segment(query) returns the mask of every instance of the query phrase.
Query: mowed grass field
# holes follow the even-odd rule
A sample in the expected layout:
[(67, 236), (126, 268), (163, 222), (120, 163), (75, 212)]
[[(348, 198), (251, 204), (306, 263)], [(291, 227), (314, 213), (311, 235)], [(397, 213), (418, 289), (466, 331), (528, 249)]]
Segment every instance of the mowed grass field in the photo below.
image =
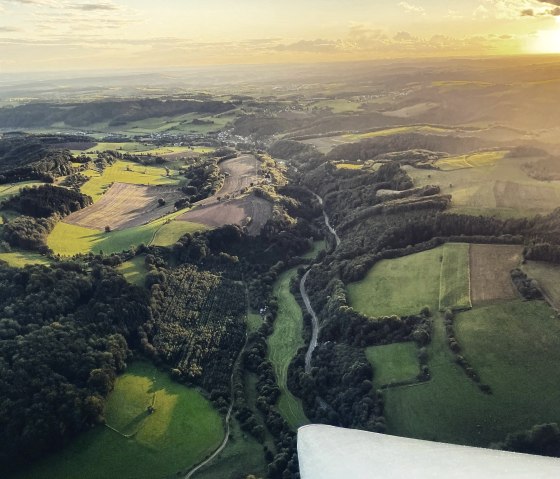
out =
[(442, 319), (439, 315), (435, 324), (434, 338), (428, 349), (432, 380), (415, 386), (389, 389), (385, 393), (385, 412), (388, 428), (388, 433), (437, 441), (484, 446), (503, 439), (508, 433), (528, 429), (536, 424), (560, 421), (560, 403), (555, 399), (560, 385), (560, 372), (549, 366), (560, 361), (560, 321), (544, 301), (526, 302), (517, 300), (475, 309), (458, 314), (455, 323), (455, 330), (465, 356), (479, 373), (483, 382), (490, 385), (493, 391), (492, 395), (482, 394), (471, 380), (454, 364), (447, 347)]
[(415, 379), (420, 371), (417, 355), (418, 349), (415, 343), (407, 342), (405, 343), (397, 343), (386, 345), (369, 347), (365, 349), (366, 356), (374, 368), (373, 384), (377, 388), (394, 383)]
[(277, 298), (279, 307), (272, 334), (268, 339), (268, 356), (273, 365), (281, 392), (278, 406), (279, 410), (292, 428), (296, 428), (309, 423), (305, 415), (300, 401), (288, 390), (287, 381), (288, 366), (300, 347), (304, 346), (303, 334), (303, 315), (300, 307), (289, 289), (290, 281), (297, 275), (297, 267), (282, 273), (275, 283), (273, 289), (273, 294)]
[(405, 315), (418, 314), (424, 306), (428, 306), (433, 311), (437, 310), (439, 306), (440, 276), (443, 253), (443, 246), (434, 249), (395, 259), (381, 261), (373, 267), (362, 281), (347, 285), (348, 298), (351, 306), (357, 311), (372, 317), (377, 317), (389, 315)]
[(523, 271), (531, 278), (537, 281), (540, 289), (556, 310), (560, 310), (560, 265), (557, 265), (543, 262), (527, 261), (522, 267)]
[[(102, 425), (79, 436), (68, 447), (38, 463), (17, 477), (39, 479), (68, 478), (98, 479), (111, 477), (149, 479), (156, 477), (168, 477), (195, 465), (216, 449), (224, 435), (222, 420), (209, 402), (197, 391), (171, 381), (169, 377), (150, 364), (138, 362), (131, 365), (126, 373), (118, 378), (114, 390), (109, 397), (106, 414), (107, 423), (118, 430), (134, 436), (128, 439)], [(154, 402), (155, 412), (150, 415), (145, 409)]]
[(443, 246), (443, 259), (441, 265), (439, 304), (439, 310), (443, 311), (447, 309), (455, 310), (470, 309), (472, 306), (471, 300), (469, 252), (470, 248), (470, 244), (452, 243), (448, 243)]

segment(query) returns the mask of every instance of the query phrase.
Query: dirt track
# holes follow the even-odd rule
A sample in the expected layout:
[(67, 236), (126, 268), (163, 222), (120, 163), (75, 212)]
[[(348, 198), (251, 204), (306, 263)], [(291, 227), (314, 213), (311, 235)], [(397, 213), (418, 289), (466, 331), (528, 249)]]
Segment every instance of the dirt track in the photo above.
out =
[(514, 245), (492, 245), (474, 244), (470, 246), (470, 267), (471, 289), (471, 299), (474, 306), (492, 301), (513, 299), (517, 297), (517, 294), (512, 283), (510, 275), (511, 270), (519, 266), (522, 258), (522, 247)]
[[(158, 218), (174, 210), (174, 202), (182, 196), (175, 186), (145, 186), (122, 183), (114, 183), (98, 202), (93, 205), (72, 214), (65, 218), (64, 222), (94, 229), (103, 230), (106, 226), (110, 226), (112, 230), (127, 228), (140, 225)], [(166, 199), (166, 205), (162, 207), (158, 203), (159, 198)]]

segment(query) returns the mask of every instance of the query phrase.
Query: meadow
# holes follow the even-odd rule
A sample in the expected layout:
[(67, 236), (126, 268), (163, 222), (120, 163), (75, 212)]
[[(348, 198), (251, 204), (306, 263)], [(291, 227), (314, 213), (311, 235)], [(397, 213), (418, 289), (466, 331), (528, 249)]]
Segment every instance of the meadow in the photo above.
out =
[(273, 365), (281, 392), (278, 404), (278, 409), (293, 429), (308, 423), (300, 401), (288, 390), (287, 381), (288, 366), (300, 347), (304, 347), (303, 334), (303, 317), (301, 309), (290, 290), (290, 281), (297, 275), (297, 267), (281, 274), (275, 283), (273, 289), (273, 294), (277, 298), (279, 307), (274, 326), (274, 331), (268, 339), (268, 356)]
[(20, 182), (8, 184), (4, 184), (0, 185), (0, 201), (3, 201), (19, 194), (19, 189), (26, 187), (30, 187), (43, 185), (45, 183), (34, 181), (24, 181)]
[(20, 250), (22, 251), (16, 251), (6, 252), (0, 253), (0, 260), (5, 261), (9, 266), (18, 268), (22, 268), (28, 265), (33, 265), (38, 264), (47, 266), (51, 264), (50, 260), (40, 254), (32, 252), (26, 251)]
[[(168, 375), (158, 371), (152, 364), (137, 362), (129, 366), (125, 374), (118, 378), (114, 390), (109, 397), (106, 414), (107, 424), (120, 432), (115, 431), (101, 425), (81, 435), (62, 451), (46, 458), (16, 477), (41, 479), (79, 477), (85, 479), (97, 479), (101, 477), (129, 477), (150, 479), (156, 477), (168, 477), (195, 465), (216, 449), (222, 440), (224, 432), (221, 418), (206, 399), (197, 391), (171, 381)], [(147, 411), (147, 407), (153, 404), (155, 411), (151, 415)], [(120, 433), (132, 435), (126, 439)]]
[(146, 274), (148, 273), (145, 262), (145, 255), (138, 255), (132, 259), (121, 264), (117, 269), (125, 278), (128, 282), (137, 286), (144, 287), (145, 283)]
[(441, 265), (440, 290), (439, 299), (439, 310), (443, 311), (447, 309), (455, 310), (470, 309), (472, 306), (471, 300), (469, 252), (470, 248), (470, 244), (452, 243), (448, 243), (443, 246), (443, 259)]
[(420, 371), (419, 363), (417, 355), (418, 349), (415, 343), (408, 342), (404, 343), (397, 343), (386, 345), (369, 347), (365, 349), (366, 356), (374, 369), (373, 383), (376, 388), (403, 381), (414, 380)]
[(175, 213), (147, 224), (107, 233), (101, 231), (61, 222), (57, 224), (47, 239), (47, 245), (52, 249), (54, 253), (63, 256), (70, 256), (92, 252), (97, 253), (101, 251), (107, 254), (128, 250), (142, 243), (148, 245), (168, 246), (173, 244), (183, 235), (189, 232), (201, 231), (207, 228), (205, 226), (183, 221), (170, 221), (178, 214)]
[(405, 315), (418, 314), (424, 306), (429, 306), (433, 312), (438, 309), (439, 303), (441, 260), (443, 253), (443, 247), (434, 249), (391, 260), (383, 260), (376, 264), (361, 281), (347, 285), (348, 298), (351, 306), (357, 311), (372, 317), (391, 315)]
[(560, 323), (549, 307), (542, 301), (532, 302), (513, 301), (474, 309), (457, 315), (455, 330), (464, 355), (480, 375), (483, 382), (491, 386), (493, 395), (482, 394), (473, 382), (454, 364), (448, 351), (441, 317), (437, 318), (434, 338), (428, 349), (431, 381), (414, 386), (390, 389), (385, 392), (388, 433), (438, 441), (485, 446), (502, 439), (509, 433), (530, 428), (536, 424), (559, 421), (560, 415), (560, 404), (554, 399), (560, 383), (560, 373), (546, 366), (560, 361)]
[(466, 155), (454, 156), (449, 157), (438, 160), (434, 165), (438, 168), (445, 171), (452, 170), (489, 166), (504, 158), (508, 151), (486, 151), (484, 152), (478, 152)]

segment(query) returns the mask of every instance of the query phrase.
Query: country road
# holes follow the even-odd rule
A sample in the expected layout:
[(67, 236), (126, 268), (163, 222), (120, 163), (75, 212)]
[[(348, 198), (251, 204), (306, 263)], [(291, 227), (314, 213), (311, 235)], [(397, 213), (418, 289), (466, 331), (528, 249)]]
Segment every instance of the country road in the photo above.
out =
[[(311, 270), (310, 268), (302, 278), (300, 282), (300, 292), (306, 308), (311, 317), (312, 325), (312, 335), (308, 349), (305, 358), (305, 372), (309, 374), (311, 367), (311, 361), (313, 352), (317, 345), (319, 329), (319, 322), (316, 314), (312, 306), (308, 295), (306, 291), (306, 282)], [(334, 236), (336, 243), (336, 247), (340, 246), (341, 241), (336, 231), (332, 226), (329, 218), (324, 208), (323, 209), (323, 213), (325, 224), (329, 232)], [(323, 200), (318, 194), (313, 193), (318, 200), (321, 206), (323, 206)]]

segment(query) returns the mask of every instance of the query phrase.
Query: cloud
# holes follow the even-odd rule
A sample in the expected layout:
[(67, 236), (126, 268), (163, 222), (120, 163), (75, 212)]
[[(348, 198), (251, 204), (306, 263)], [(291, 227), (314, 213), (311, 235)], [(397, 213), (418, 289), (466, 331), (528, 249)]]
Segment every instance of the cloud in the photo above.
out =
[(415, 14), (426, 15), (426, 12), (424, 8), (416, 5), (410, 4), (411, 3), (405, 1), (401, 1), (398, 5), (403, 8), (406, 13), (409, 14)]
[(11, 33), (21, 31), (17, 28), (7, 26), (0, 26), (0, 33)]
[(85, 11), (112, 11), (120, 9), (117, 5), (110, 3), (79, 3), (70, 5), (69, 4), (69, 8)]

